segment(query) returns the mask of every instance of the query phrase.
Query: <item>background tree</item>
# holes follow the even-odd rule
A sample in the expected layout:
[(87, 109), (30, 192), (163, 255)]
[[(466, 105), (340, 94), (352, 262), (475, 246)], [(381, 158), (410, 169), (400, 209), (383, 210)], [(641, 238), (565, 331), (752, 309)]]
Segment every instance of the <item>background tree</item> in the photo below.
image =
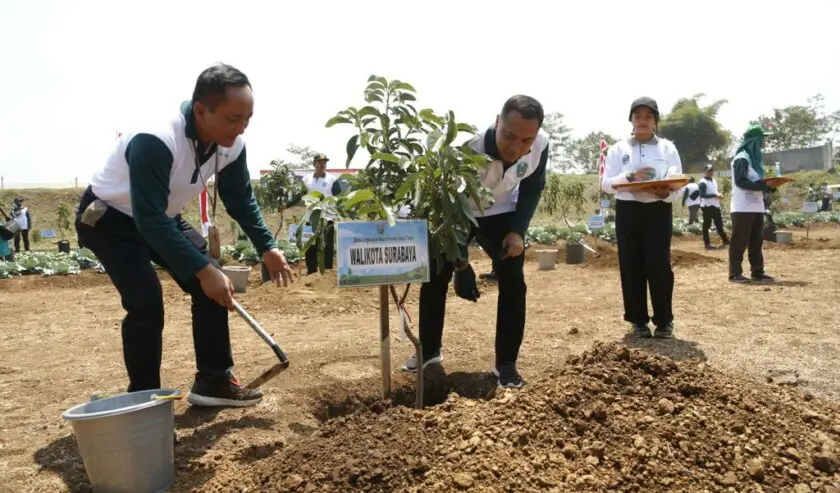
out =
[(314, 156), (318, 153), (310, 148), (309, 146), (298, 146), (292, 143), (287, 147), (286, 151), (294, 157), (292, 163), (288, 163), (287, 166), (291, 169), (307, 169), (312, 167)]
[(658, 133), (667, 139), (673, 141), (680, 155), (682, 162), (687, 164), (707, 162), (716, 151), (728, 150), (731, 140), (731, 135), (720, 124), (717, 120), (717, 115), (721, 106), (728, 102), (724, 100), (719, 100), (705, 107), (700, 106), (699, 102), (706, 94), (700, 93), (688, 98), (684, 98), (677, 101), (670, 112), (661, 119)]
[(566, 156), (572, 168), (587, 174), (597, 174), (599, 171), (599, 166), (600, 142), (602, 138), (606, 140), (607, 144), (612, 146), (617, 140), (612, 136), (601, 131), (596, 132), (591, 132), (583, 138), (576, 139), (572, 139), (566, 149)]
[(840, 129), (840, 110), (830, 114), (825, 113), (822, 94), (817, 94), (807, 100), (807, 105), (795, 105), (773, 109), (772, 115), (762, 115), (749, 123), (754, 124), (760, 124), (772, 131), (773, 135), (768, 137), (766, 151), (777, 151), (813, 147), (821, 145), (828, 139), (834, 139)]
[(545, 116), (542, 128), (549, 137), (549, 160), (552, 170), (566, 171), (569, 166), (566, 158), (565, 160), (566, 149), (571, 141), (570, 130), (563, 122), (563, 115), (558, 112), (553, 112), (546, 115)]

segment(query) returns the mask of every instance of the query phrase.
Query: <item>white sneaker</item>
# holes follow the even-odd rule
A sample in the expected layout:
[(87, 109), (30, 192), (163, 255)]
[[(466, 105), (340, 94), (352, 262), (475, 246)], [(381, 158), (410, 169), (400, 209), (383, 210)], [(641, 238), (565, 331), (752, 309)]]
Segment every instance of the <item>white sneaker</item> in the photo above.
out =
[[(409, 372), (416, 372), (418, 367), (416, 353), (410, 356), (406, 361), (401, 368), (402, 371)], [(425, 368), (432, 364), (441, 364), (444, 358), (442, 348), (432, 357), (427, 360), (423, 363), (423, 368)]]

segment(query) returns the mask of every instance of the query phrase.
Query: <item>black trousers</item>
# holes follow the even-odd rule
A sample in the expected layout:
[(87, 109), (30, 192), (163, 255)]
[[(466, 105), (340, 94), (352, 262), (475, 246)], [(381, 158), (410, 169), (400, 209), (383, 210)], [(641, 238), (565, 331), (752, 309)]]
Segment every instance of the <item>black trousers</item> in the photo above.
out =
[(21, 230), (15, 233), (13, 243), (14, 241), (14, 248), (16, 252), (22, 251), (20, 249), (21, 236), (23, 239), (24, 247), (25, 251), (30, 251), (30, 247), (29, 230), (28, 229), (24, 230)]
[(763, 223), (764, 213), (758, 212), (732, 212), (731, 216), (732, 224), (732, 238), (729, 249), (729, 276), (734, 277), (743, 274), (742, 265), (745, 250), (748, 250), (748, 257), (752, 276), (759, 276), (764, 274), (764, 263), (762, 250), (763, 242)]
[(729, 241), (723, 226), (722, 216), (720, 208), (711, 206), (707, 206), (702, 208), (703, 219), (702, 230), (704, 244), (707, 246), (711, 245), (709, 230), (712, 223), (714, 223), (719, 236), (725, 244)]
[[(624, 307), (624, 320), (636, 325), (647, 325), (650, 320), (658, 327), (665, 326), (673, 321), (672, 304), (674, 284), (674, 275), (671, 267), (670, 250), (672, 231), (672, 204), (660, 201), (650, 203), (616, 200), (616, 234), (618, 249), (620, 274)], [(649, 287), (654, 316), (648, 317), (647, 298)]]
[(694, 223), (699, 222), (698, 215), (699, 209), (700, 211), (700, 206), (698, 205), (691, 205), (693, 206), (689, 206), (689, 224), (693, 224)]
[[(162, 351), (162, 333), (164, 325), (164, 309), (161, 285), (151, 261), (168, 270), (166, 263), (151, 247), (136, 227), (132, 218), (112, 208), (108, 209), (93, 228), (80, 222), (81, 214), (95, 197), (88, 187), (81, 200), (75, 223), (80, 243), (94, 252), (102, 264), (120, 295), (126, 314), (121, 324), (124, 360), (130, 381), (128, 391), (135, 391), (159, 388)], [(233, 366), (229, 334), (228, 311), (203, 293), (198, 279), (194, 277), (185, 282), (176, 279), (182, 290), (192, 296), (192, 330), (198, 376), (204, 378), (227, 379)], [(203, 237), (179, 215), (174, 220), (181, 232), (202, 253), (207, 254), (207, 244)]]
[[(524, 333), (526, 309), (526, 286), (524, 276), (524, 254), (517, 257), (494, 261), (499, 290), (497, 306), (495, 348), (497, 366), (503, 363), (513, 363), (517, 360)], [(420, 306), (419, 331), (425, 360), (441, 349), (447, 292), (452, 279), (454, 267), (451, 262), (447, 262), (437, 274), (437, 262), (432, 258), (430, 264), (430, 282), (422, 284), (420, 292)], [(506, 213), (477, 219), (479, 227), (474, 229), (472, 233), (486, 253), (495, 259), (500, 259), (502, 243), (505, 237), (510, 231), (513, 213)]]
[[(324, 245), (325, 255), (325, 270), (331, 270), (333, 266), (335, 243), (335, 226), (333, 222), (329, 222), (325, 236), (326, 244)], [(307, 273), (312, 274), (318, 272), (318, 252), (321, 242), (319, 238), (307, 251), (305, 255), (305, 259), (307, 268)]]

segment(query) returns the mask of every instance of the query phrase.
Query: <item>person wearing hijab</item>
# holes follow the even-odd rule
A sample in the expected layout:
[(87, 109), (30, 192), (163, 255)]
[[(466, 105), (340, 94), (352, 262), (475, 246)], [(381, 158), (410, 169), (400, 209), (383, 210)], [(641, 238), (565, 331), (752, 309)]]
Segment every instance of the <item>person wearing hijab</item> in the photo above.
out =
[[(670, 250), (672, 231), (672, 203), (680, 193), (665, 187), (638, 191), (618, 190), (614, 186), (626, 183), (664, 178), (682, 173), (681, 159), (675, 145), (670, 141), (656, 135), (659, 113), (656, 101), (643, 96), (632, 103), (629, 118), (633, 126), (633, 135), (617, 142), (608, 150), (602, 190), (616, 196), (615, 222), (624, 310), (624, 320), (632, 324), (634, 337), (651, 337), (648, 323), (652, 320), (655, 326), (654, 338), (674, 338), (674, 331), (672, 306), (674, 279), (670, 258)], [(647, 299), (649, 287), (654, 316), (648, 316)]]
[(762, 250), (763, 240), (763, 221), (766, 211), (765, 192), (772, 191), (762, 180), (765, 176), (763, 163), (762, 150), (766, 142), (764, 137), (769, 135), (760, 125), (752, 125), (747, 129), (731, 163), (732, 188), (730, 204), (732, 231), (729, 249), (729, 280), (738, 283), (745, 283), (751, 281), (743, 275), (742, 265), (745, 249), (748, 253), (752, 280), (758, 282), (772, 282), (775, 280), (765, 273)]

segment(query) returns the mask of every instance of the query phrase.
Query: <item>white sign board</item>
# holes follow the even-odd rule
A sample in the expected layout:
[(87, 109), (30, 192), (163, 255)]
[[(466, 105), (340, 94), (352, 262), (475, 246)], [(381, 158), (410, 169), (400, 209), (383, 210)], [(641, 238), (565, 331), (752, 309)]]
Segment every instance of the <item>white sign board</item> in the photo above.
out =
[(840, 200), (840, 191), (835, 191), (833, 194), (833, 198), (836, 200)]
[(426, 220), (398, 220), (393, 227), (386, 221), (343, 221), (336, 224), (337, 260), (337, 275), (339, 287), (357, 287), (428, 282), (430, 277), (430, 268), (428, 224)]
[[(302, 235), (302, 243), (305, 244), (313, 234), (312, 226), (308, 225), (305, 225)], [(293, 243), (296, 242), (296, 237), (295, 237), (298, 226), (297, 224), (293, 224), (289, 226), (289, 235), (288, 240)]]
[(591, 215), (588, 220), (588, 227), (590, 231), (602, 230), (604, 227), (604, 217), (600, 215)]
[(56, 231), (53, 229), (42, 229), (40, 233), (40, 237), (43, 239), (51, 239), (56, 238)]
[(816, 213), (819, 211), (820, 203), (818, 202), (804, 201), (802, 207), (802, 212), (808, 214)]

